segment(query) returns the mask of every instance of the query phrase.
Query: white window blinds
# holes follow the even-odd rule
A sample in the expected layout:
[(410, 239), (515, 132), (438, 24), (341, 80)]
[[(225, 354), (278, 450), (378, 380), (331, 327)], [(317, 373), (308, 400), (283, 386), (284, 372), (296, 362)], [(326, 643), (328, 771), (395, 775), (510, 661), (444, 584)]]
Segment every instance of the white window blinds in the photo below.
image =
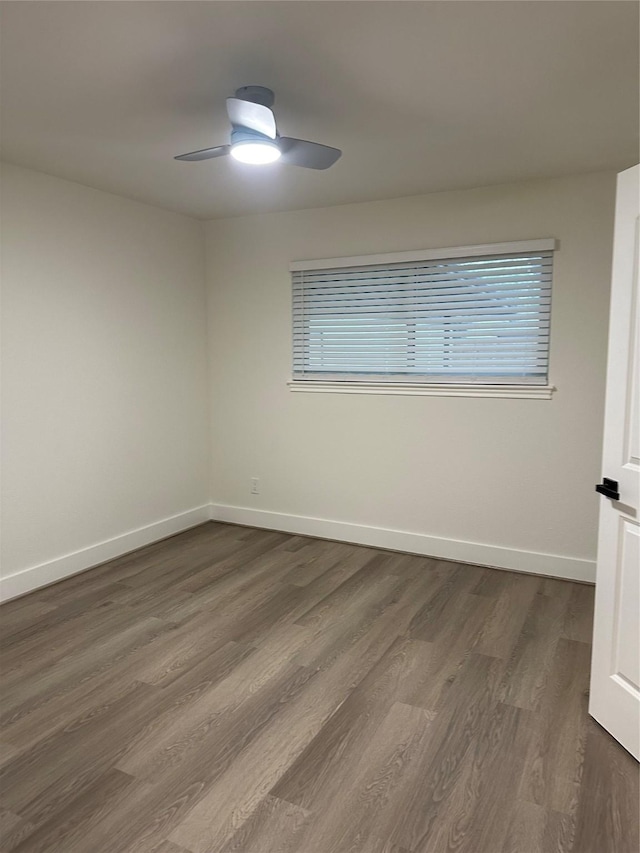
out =
[(329, 267), (330, 261), (292, 263), (293, 301), (293, 380), (326, 380), (446, 383), (517, 384), (546, 384), (548, 370), (553, 243), (552, 239), (490, 246), (448, 250), (452, 256), (405, 260), (408, 254), (380, 256), (384, 262), (365, 263), (369, 259), (342, 259), (351, 263)]

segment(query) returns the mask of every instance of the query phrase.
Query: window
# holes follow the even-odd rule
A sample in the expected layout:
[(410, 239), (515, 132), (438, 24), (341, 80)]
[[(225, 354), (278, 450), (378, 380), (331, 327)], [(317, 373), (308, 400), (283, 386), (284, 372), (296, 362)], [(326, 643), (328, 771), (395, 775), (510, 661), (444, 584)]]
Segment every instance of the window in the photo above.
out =
[(554, 240), (537, 240), (423, 252), (293, 263), (291, 267), (293, 288), (293, 384), (331, 383), (397, 385), (547, 386), (548, 374), (551, 289)]

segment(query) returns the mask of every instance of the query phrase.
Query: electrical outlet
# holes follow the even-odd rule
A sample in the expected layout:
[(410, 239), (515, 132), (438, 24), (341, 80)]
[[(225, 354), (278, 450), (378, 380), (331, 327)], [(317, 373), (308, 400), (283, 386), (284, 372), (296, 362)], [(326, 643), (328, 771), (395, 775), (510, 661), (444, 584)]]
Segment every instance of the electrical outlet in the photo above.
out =
[(255, 495), (259, 494), (259, 478), (255, 477), (251, 478), (251, 494), (255, 494)]

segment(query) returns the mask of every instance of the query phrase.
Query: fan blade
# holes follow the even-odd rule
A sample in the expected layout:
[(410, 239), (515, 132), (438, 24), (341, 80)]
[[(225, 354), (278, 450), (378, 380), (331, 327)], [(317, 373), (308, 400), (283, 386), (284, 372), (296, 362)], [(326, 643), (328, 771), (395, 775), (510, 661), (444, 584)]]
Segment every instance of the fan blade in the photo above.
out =
[(341, 150), (320, 144), (293, 138), (281, 137), (278, 142), (282, 154), (280, 162), (307, 168), (322, 170), (330, 167), (339, 159), (342, 154)]
[(174, 159), (182, 161), (189, 161), (189, 162), (205, 160), (222, 156), (229, 154), (231, 146), (229, 145), (222, 145), (212, 148), (204, 149), (188, 153), (174, 157)]
[(260, 104), (231, 97), (227, 99), (227, 111), (230, 122), (236, 127), (246, 128), (262, 134), (272, 139), (276, 139), (276, 124), (273, 112), (267, 107)]

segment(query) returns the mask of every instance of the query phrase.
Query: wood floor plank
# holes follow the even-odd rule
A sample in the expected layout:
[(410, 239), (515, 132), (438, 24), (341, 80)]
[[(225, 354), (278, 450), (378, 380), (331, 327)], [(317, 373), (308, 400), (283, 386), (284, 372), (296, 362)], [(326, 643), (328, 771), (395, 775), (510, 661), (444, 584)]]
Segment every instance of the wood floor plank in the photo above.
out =
[(636, 853), (640, 848), (640, 801), (638, 779), (638, 765), (630, 755), (607, 733), (595, 721), (589, 720), (580, 791), (580, 796), (573, 853), (600, 853), (606, 849), (617, 853)]
[(369, 559), (361, 567), (323, 597), (319, 602), (308, 609), (297, 619), (297, 623), (305, 627), (316, 627), (324, 620), (333, 618), (333, 614), (349, 606), (354, 600), (358, 601), (364, 590), (370, 590), (376, 583), (386, 581), (389, 577), (389, 573), (386, 568), (389, 558), (385, 555), (372, 553)]
[(387, 613), (397, 614), (397, 606), (407, 588), (408, 582), (395, 576), (382, 576), (378, 581), (374, 582), (353, 601), (343, 600), (336, 607), (336, 619), (319, 619), (309, 622), (298, 620), (295, 624), (307, 627), (313, 638), (295, 657), (302, 665), (327, 667), (344, 652), (368, 632), (374, 624), (381, 624), (380, 620), (384, 620)]
[(170, 630), (171, 626), (156, 618), (152, 617), (139, 620), (132, 619), (123, 630), (117, 630), (113, 635), (105, 630), (99, 640), (81, 649), (76, 654), (57, 662), (43, 671), (38, 671), (36, 677), (26, 679), (18, 685), (13, 685), (0, 698), (4, 710), (0, 719), (0, 726), (7, 725), (26, 715), (55, 696), (70, 690), (86, 679), (116, 666), (119, 661), (150, 642), (163, 632)]
[(511, 815), (516, 798), (525, 757), (531, 712), (498, 703), (487, 718), (463, 759), (458, 779), (441, 802), (436, 821), (431, 824), (415, 848), (422, 853), (433, 850), (455, 850), (461, 853), (492, 853), (500, 849), (509, 829)]
[(361, 853), (412, 853), (405, 848), (390, 842), (386, 839), (371, 834), (365, 841), (361, 849)]
[(523, 799), (544, 806), (549, 810), (575, 816), (580, 787), (580, 778), (589, 719), (587, 714), (590, 658), (590, 648), (585, 644), (560, 638), (549, 678), (538, 712), (533, 719), (532, 734), (525, 763), (520, 795)]
[(566, 618), (567, 601), (571, 590), (566, 588), (562, 595), (546, 596), (538, 593), (531, 604), (518, 639), (508, 662), (501, 694), (502, 702), (535, 711), (541, 705), (546, 684), (549, 678), (555, 653)]
[[(87, 779), (101, 775), (101, 769), (109, 766), (112, 756), (117, 756), (124, 747), (131, 732), (142, 726), (158, 700), (158, 690), (148, 685), (138, 684), (123, 697), (71, 722), (51, 739), (39, 743), (18, 755), (0, 771), (3, 805), (34, 821), (34, 816), (41, 817), (41, 810), (51, 810), (52, 791), (56, 797), (67, 796), (67, 785), (70, 790), (83, 786)], [(84, 750), (91, 751), (92, 761), (87, 766)]]
[(281, 582), (281, 578), (296, 559), (296, 554), (279, 550), (275, 548), (263, 558), (254, 558), (235, 570), (227, 571), (212, 579), (208, 585), (195, 593), (179, 590), (186, 598), (165, 609), (162, 614), (162, 618), (181, 623), (200, 613), (208, 613), (216, 622), (216, 630), (221, 632), (234, 625), (237, 620), (271, 597)]
[(250, 541), (239, 542), (237, 538), (226, 536), (217, 536), (214, 548), (206, 541), (197, 543), (197, 547), (192, 547), (191, 552), (180, 556), (173, 555), (162, 560), (160, 564), (151, 565), (145, 571), (123, 579), (122, 583), (133, 590), (141, 590), (143, 595), (151, 577), (153, 578), (153, 589), (158, 592), (165, 590), (178, 588), (184, 591), (195, 592), (209, 584), (209, 578), (219, 578), (235, 570), (240, 570), (257, 555), (264, 559), (269, 550), (276, 550), (278, 545), (287, 542), (282, 534), (263, 534), (262, 538)]
[[(446, 625), (441, 626), (437, 642), (432, 643), (433, 649), (429, 664), (428, 677), (424, 679), (419, 690), (412, 699), (412, 703), (427, 709), (437, 709), (448, 691), (454, 688), (454, 695), (457, 690), (455, 686), (457, 675), (469, 657), (474, 651), (487, 619), (491, 613), (493, 605), (492, 599), (478, 596), (464, 592), (460, 592), (449, 600), (447, 611), (450, 619)], [(420, 626), (416, 632), (410, 630), (409, 636), (418, 639), (425, 636), (424, 628)]]
[(191, 853), (191, 851), (187, 851), (185, 848), (179, 847), (171, 842), (165, 841), (156, 844), (154, 842), (153, 846), (143, 848), (139, 843), (133, 848), (131, 849), (131, 853)]
[[(193, 745), (193, 732), (188, 733), (165, 754), (162, 766), (143, 780), (141, 776), (144, 766), (135, 767), (136, 775), (142, 783), (139, 799), (130, 803), (123, 816), (128, 823), (128, 829), (117, 828), (115, 834), (109, 821), (104, 821), (102, 826), (96, 827), (88, 842), (97, 848), (109, 838), (109, 851), (125, 851), (133, 842), (143, 850), (166, 838), (171, 829), (199, 803), (210, 789), (213, 781), (224, 775), (226, 771), (237, 763), (237, 757), (249, 748), (258, 735), (278, 716), (279, 709), (298, 694), (313, 674), (298, 667), (293, 670), (290, 665), (288, 671), (283, 671), (279, 678), (270, 679), (247, 698), (247, 704), (214, 718), (211, 728), (200, 729), (196, 734), (196, 749), (184, 749)], [(182, 842), (179, 847), (192, 848)], [(145, 751), (140, 755), (144, 761)]]
[(180, 730), (179, 738), (168, 743), (165, 730), (162, 740), (155, 743), (145, 756), (138, 745), (134, 753), (120, 762), (119, 766), (134, 767), (137, 778), (146, 778), (152, 781), (156, 773), (174, 770), (180, 763), (188, 769), (188, 762), (195, 759), (194, 752), (205, 748), (207, 757), (207, 777), (212, 779), (221, 776), (233, 766), (241, 752), (247, 749), (276, 718), (283, 704), (293, 700), (314, 674), (303, 667), (288, 665), (280, 674), (255, 694), (251, 694), (240, 704), (220, 709), (216, 708), (215, 699), (207, 695), (202, 698), (210, 701), (209, 714), (197, 727), (185, 728), (181, 714), (178, 723)]
[(517, 800), (512, 806), (509, 827), (502, 847), (501, 853), (558, 853), (570, 853), (573, 846), (572, 820), (568, 816), (526, 801)]
[(251, 816), (231, 837), (219, 853), (298, 853), (302, 850), (301, 839), (309, 819), (309, 813), (299, 807), (272, 796), (267, 796), (258, 806)]
[(68, 724), (69, 720), (109, 701), (114, 701), (132, 689), (136, 682), (135, 675), (130, 672), (124, 664), (109, 669), (106, 673), (87, 678), (70, 689), (44, 696), (32, 709), (27, 708), (23, 714), (17, 715), (3, 725), (3, 735), (14, 749), (14, 754), (32, 746), (49, 737)]
[(20, 751), (17, 745), (4, 741), (0, 741), (0, 767), (2, 767), (14, 758)]
[(340, 706), (271, 791), (273, 795), (300, 806), (306, 810), (315, 810), (321, 793), (327, 789), (337, 792), (344, 787), (344, 778), (350, 766), (366, 746), (394, 703), (412, 696), (416, 686), (421, 684), (426, 675), (432, 650), (430, 644), (405, 638), (398, 639)]
[(638, 767), (619, 745), (587, 716), (593, 589), (585, 585), (221, 523), (207, 523), (12, 602), (0, 608), (0, 709), (0, 851), (8, 853), (368, 853), (637, 853)]
[[(37, 629), (20, 638), (14, 635), (14, 642), (5, 649), (2, 656), (4, 682), (7, 687), (13, 682), (24, 679), (28, 675), (48, 668), (57, 662), (68, 657), (75, 649), (91, 643), (94, 638), (99, 638), (106, 630), (111, 632), (117, 624), (127, 625), (132, 617), (126, 612), (120, 611), (113, 600), (100, 598), (98, 607), (74, 613), (67, 617), (46, 623), (47, 617), (61, 613), (65, 608), (58, 608), (38, 622)], [(112, 590), (118, 585), (109, 585)]]
[(476, 648), (477, 652), (491, 657), (508, 658), (513, 650), (530, 607), (540, 587), (540, 579), (532, 576), (520, 576), (505, 573), (505, 577), (494, 608), (484, 627)]
[(284, 583), (290, 583), (300, 586), (306, 586), (348, 557), (357, 552), (356, 548), (348, 544), (316, 540), (315, 544), (307, 546), (304, 552), (289, 571), (282, 579)]
[(5, 809), (0, 808), (0, 840), (5, 841), (9, 836), (12, 831), (22, 820), (19, 816)]
[[(311, 626), (323, 624), (323, 612), (326, 608), (326, 601), (330, 596), (335, 603), (353, 601), (353, 593), (362, 580), (366, 578), (367, 573), (362, 574), (362, 570), (371, 563), (376, 553), (373, 549), (363, 548), (354, 550), (338, 562), (330, 561), (325, 570), (304, 587), (308, 600), (296, 620), (299, 624)], [(375, 577), (382, 582), (392, 574), (383, 568), (374, 572), (371, 577), (372, 583)], [(384, 565), (384, 560), (373, 563), (374, 569)], [(385, 557), (378, 553), (377, 556)]]
[(314, 540), (309, 537), (295, 535), (291, 535), (283, 546), (283, 550), (294, 552), (299, 551), (314, 544)]
[(432, 572), (437, 571), (438, 565), (442, 562), (433, 558), (418, 555), (395, 552), (387, 552), (390, 558), (388, 565), (388, 570), (393, 574), (406, 578), (416, 579)]
[[(46, 694), (30, 711), (5, 723), (2, 734), (12, 745), (23, 747), (53, 733), (62, 726), (62, 722), (101, 705), (110, 698), (114, 699), (129, 691), (137, 682), (155, 683), (159, 686), (165, 686), (202, 663), (201, 656), (185, 657), (183, 646), (178, 640), (175, 651), (172, 645), (172, 638), (178, 630), (176, 625), (167, 624), (162, 632), (154, 632), (149, 642), (138, 645), (129, 654), (123, 655), (109, 666), (91, 674), (77, 683), (73, 681), (67, 690)], [(227, 653), (222, 648), (226, 643), (213, 635), (205, 656), (207, 673), (211, 677), (218, 677), (219, 655), (225, 660)], [(232, 651), (228, 650), (234, 664), (239, 660)], [(241, 648), (237, 651), (240, 657), (249, 652)], [(198, 648), (197, 636), (193, 647)], [(168, 660), (173, 661), (167, 670)]]
[[(472, 594), (496, 598), (502, 593), (509, 578), (512, 573), (510, 573), (484, 567), (478, 567), (478, 581), (469, 589)], [(520, 575), (515, 576), (520, 577)]]
[(158, 686), (166, 686), (187, 670), (195, 666), (227, 644), (228, 640), (214, 631), (214, 627), (208, 614), (199, 614), (160, 636), (140, 655), (141, 660), (136, 673), (137, 680)]
[(195, 777), (189, 786), (178, 791), (173, 791), (166, 781), (155, 787), (138, 781), (118, 809), (106, 814), (86, 827), (82, 838), (67, 839), (63, 853), (86, 853), (90, 851), (107, 851), (111, 853), (155, 853), (159, 851), (182, 852), (186, 849), (170, 843), (166, 837), (174, 821), (189, 804), (192, 797), (197, 797), (203, 787)]
[(43, 821), (34, 832), (26, 836), (14, 849), (18, 853), (27, 849), (33, 853), (49, 853), (54, 850), (63, 850), (68, 843), (72, 843), (73, 839), (83, 837), (90, 822), (100, 815), (116, 809), (119, 801), (126, 797), (129, 790), (135, 783), (134, 779), (112, 768), (89, 785), (75, 798), (64, 807), (60, 809), (47, 820)]
[(430, 591), (425, 597), (425, 601), (409, 627), (409, 631), (414, 638), (430, 642), (437, 640), (440, 633), (447, 630), (450, 623), (449, 604), (456, 600), (474, 584), (470, 567), (442, 561), (436, 564), (433, 569), (427, 569), (432, 575), (433, 580)]
[(575, 584), (572, 588), (568, 603), (565, 621), (562, 633), (564, 638), (590, 644), (593, 631), (593, 618), (595, 587), (584, 584)]
[(4, 650), (12, 639), (15, 633), (23, 631), (26, 625), (30, 626), (32, 631), (45, 615), (56, 609), (56, 605), (40, 599), (35, 594), (4, 603), (0, 609), (0, 641)]
[(195, 853), (203, 853), (225, 843), (242, 822), (247, 820), (263, 798), (311, 741), (334, 712), (363, 678), (386, 650), (386, 646), (378, 647), (366, 635), (332, 664), (328, 669), (320, 671), (294, 699), (283, 706), (280, 713), (236, 759), (232, 766), (212, 786), (207, 794), (170, 836), (171, 840), (188, 847)]
[[(156, 730), (145, 733), (132, 744), (118, 762), (118, 768), (139, 778), (152, 779), (170, 768), (189, 761), (194, 753), (205, 747), (210, 735), (216, 737), (216, 746), (208, 753), (211, 764), (219, 758), (220, 744), (226, 747), (224, 737), (228, 738), (228, 745), (233, 746), (232, 734), (227, 730), (242, 732), (245, 740), (248, 732), (258, 730), (266, 714), (268, 719), (274, 707), (311, 673), (283, 656), (278, 659), (270, 649), (265, 653), (254, 651), (243, 657), (229, 674), (192, 702), (185, 703), (177, 709), (169, 709)], [(226, 760), (227, 750), (222, 753)]]
[(182, 583), (183, 588), (191, 592), (196, 592), (208, 586), (212, 580), (218, 579), (229, 573), (237, 570), (256, 557), (263, 558), (268, 551), (287, 541), (288, 535), (274, 532), (263, 532), (262, 536), (256, 541), (242, 543), (242, 548), (232, 547), (228, 549), (228, 554), (222, 559), (216, 559), (210, 566), (199, 571), (192, 572), (190, 578)]
[(135, 848), (131, 848), (131, 853), (192, 853), (184, 848), (179, 847), (171, 842), (163, 841), (148, 847), (143, 847), (138, 844), (136, 844)]
[[(29, 647), (45, 635), (52, 640), (60, 630), (64, 631), (67, 624), (85, 617), (88, 612), (92, 612), (94, 620), (100, 620), (102, 616), (101, 609), (115, 596), (126, 589), (120, 583), (103, 581), (86, 592), (82, 587), (78, 589), (70, 601), (47, 605), (50, 609), (34, 621), (26, 621), (21, 629), (14, 629), (10, 637), (3, 641), (3, 657), (14, 651), (26, 652)], [(109, 618), (110, 614), (106, 614), (105, 618)]]
[(300, 848), (322, 850), (326, 853), (362, 850), (375, 829), (379, 829), (380, 816), (387, 811), (397, 812), (405, 797), (403, 780), (410, 764), (423, 750), (434, 717), (429, 712), (396, 701), (390, 707), (375, 734), (347, 769), (339, 784), (325, 789), (323, 807), (316, 809), (300, 842)]
[(5, 809), (0, 809), (0, 840), (2, 853), (11, 853), (15, 848), (32, 835), (37, 828), (34, 824)]
[(468, 750), (474, 746), (487, 723), (487, 718), (494, 713), (497, 704), (495, 697), (504, 666), (500, 660), (472, 654), (466, 661), (450, 691), (443, 697), (423, 752), (409, 776), (406, 791), (407, 798), (402, 811), (388, 815), (384, 834), (391, 841), (411, 850), (423, 849), (435, 830), (442, 801), (451, 795), (460, 776)]
[(304, 590), (294, 585), (280, 585), (273, 590), (272, 594), (243, 616), (235, 621), (233, 625), (228, 627), (228, 635), (232, 640), (249, 644), (258, 643), (261, 636), (266, 630), (272, 630), (284, 623), (293, 621), (293, 616), (304, 601)]

